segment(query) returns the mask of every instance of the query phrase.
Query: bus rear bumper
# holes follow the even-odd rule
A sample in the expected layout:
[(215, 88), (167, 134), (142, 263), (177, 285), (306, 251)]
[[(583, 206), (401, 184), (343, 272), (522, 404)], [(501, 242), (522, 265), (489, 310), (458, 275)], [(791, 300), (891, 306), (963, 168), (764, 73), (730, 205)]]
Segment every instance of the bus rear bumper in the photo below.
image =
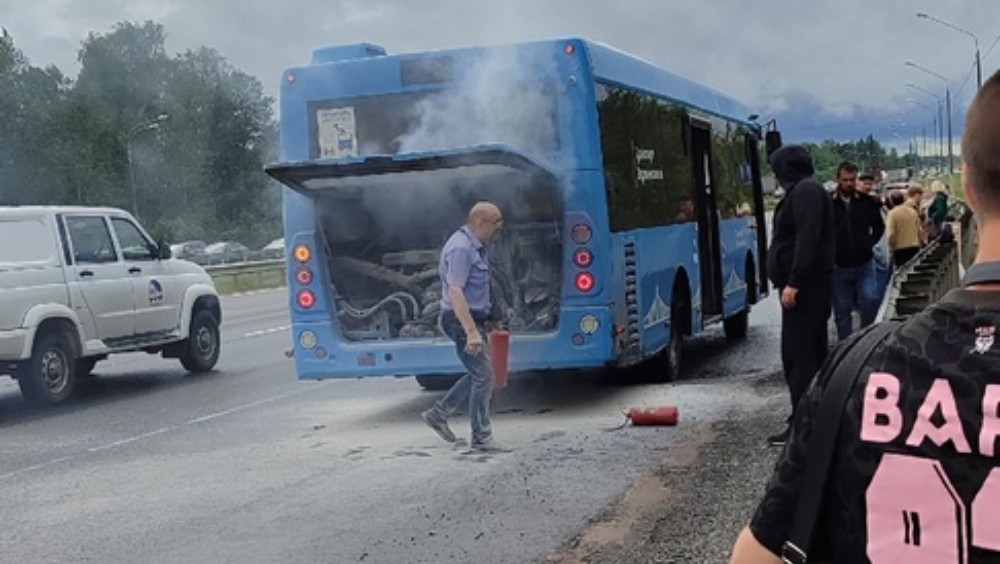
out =
[[(454, 342), (445, 337), (380, 341), (346, 342), (336, 335), (330, 322), (293, 323), (294, 355), (299, 380), (310, 380), (388, 376), (407, 376), (425, 374), (457, 374), (465, 372), (456, 353)], [(511, 334), (510, 363), (511, 372), (520, 372), (603, 367), (614, 361), (614, 327), (610, 308), (594, 307), (590, 308), (564, 308), (558, 331), (541, 334)], [(310, 332), (314, 337), (302, 336)], [(314, 341), (316, 345), (304, 347)]]

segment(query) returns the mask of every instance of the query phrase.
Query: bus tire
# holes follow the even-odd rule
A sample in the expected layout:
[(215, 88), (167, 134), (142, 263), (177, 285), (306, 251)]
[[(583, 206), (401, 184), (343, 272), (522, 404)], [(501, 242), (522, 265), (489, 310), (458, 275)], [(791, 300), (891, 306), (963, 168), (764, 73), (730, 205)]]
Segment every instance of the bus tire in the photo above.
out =
[(748, 333), (749, 319), (749, 315), (751, 304), (755, 302), (757, 289), (754, 273), (753, 262), (748, 258), (746, 263), (745, 278), (747, 288), (745, 302), (743, 310), (736, 314), (724, 319), (723, 323), (724, 331), (727, 340), (733, 341), (745, 339)]
[(426, 390), (431, 391), (442, 391), (450, 389), (462, 376), (455, 375), (429, 374), (427, 375), (419, 375), (415, 376), (416, 382)]
[(65, 401), (71, 397), (76, 387), (76, 349), (72, 335), (64, 330), (56, 329), (40, 334), (34, 344), (31, 358), (19, 365), (17, 373), (17, 381), (23, 397), (29, 402), (38, 405), (52, 405)]
[(723, 324), (726, 339), (732, 341), (745, 339), (747, 335), (749, 322), (749, 311), (745, 309), (737, 314), (724, 319)]
[[(681, 325), (672, 324), (670, 329), (671, 333), (670, 339), (667, 345), (661, 354), (662, 358), (661, 365), (662, 381), (669, 382), (676, 380), (680, 377), (681, 369), (682, 365), (683, 339), (684, 332)], [(674, 308), (674, 314), (680, 314), (679, 308)], [(672, 313), (672, 319), (681, 319), (682, 317), (673, 317)]]

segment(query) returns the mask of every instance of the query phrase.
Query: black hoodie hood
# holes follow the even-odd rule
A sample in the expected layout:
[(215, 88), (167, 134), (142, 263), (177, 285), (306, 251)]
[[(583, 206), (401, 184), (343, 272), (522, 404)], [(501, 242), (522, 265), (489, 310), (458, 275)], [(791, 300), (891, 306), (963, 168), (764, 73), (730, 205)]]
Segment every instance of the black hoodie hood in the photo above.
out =
[(779, 184), (787, 188), (805, 178), (811, 177), (814, 173), (813, 161), (807, 150), (803, 147), (798, 145), (787, 145), (780, 148), (771, 155), (769, 161)]

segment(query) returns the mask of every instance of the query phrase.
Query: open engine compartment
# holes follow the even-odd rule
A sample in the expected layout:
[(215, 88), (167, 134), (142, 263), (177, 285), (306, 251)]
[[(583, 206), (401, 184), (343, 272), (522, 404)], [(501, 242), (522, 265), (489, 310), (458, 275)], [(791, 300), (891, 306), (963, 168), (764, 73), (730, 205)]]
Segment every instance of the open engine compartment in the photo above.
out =
[(435, 337), (441, 335), (439, 320), (442, 285), (438, 273), (439, 252), (450, 235), (464, 223), (469, 209), (476, 201), (487, 200), (499, 205), (504, 215), (504, 230), (489, 244), (494, 311), (513, 333), (551, 332), (558, 324), (563, 265), (563, 206), (560, 186), (553, 176), (501, 167), (478, 167), (414, 171), (343, 179), (315, 194), (318, 226), (322, 236), (339, 326), (346, 340), (358, 340)]

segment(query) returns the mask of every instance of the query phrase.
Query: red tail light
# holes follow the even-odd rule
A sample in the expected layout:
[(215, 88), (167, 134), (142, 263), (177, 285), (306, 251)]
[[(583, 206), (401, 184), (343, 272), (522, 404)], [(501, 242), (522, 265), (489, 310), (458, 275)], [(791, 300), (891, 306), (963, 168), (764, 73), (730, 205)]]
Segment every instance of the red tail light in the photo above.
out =
[(594, 275), (588, 272), (582, 272), (577, 274), (575, 281), (575, 285), (577, 290), (583, 293), (591, 292), (594, 289), (596, 282)]
[(593, 253), (589, 249), (581, 248), (574, 253), (574, 264), (580, 268), (588, 268), (593, 262)]
[(305, 309), (310, 309), (315, 306), (316, 302), (316, 298), (315, 294), (311, 291), (307, 289), (303, 289), (298, 292), (297, 299), (299, 306)]
[(305, 267), (299, 267), (296, 271), (296, 281), (301, 285), (309, 285), (313, 280), (313, 273), (309, 268)]

